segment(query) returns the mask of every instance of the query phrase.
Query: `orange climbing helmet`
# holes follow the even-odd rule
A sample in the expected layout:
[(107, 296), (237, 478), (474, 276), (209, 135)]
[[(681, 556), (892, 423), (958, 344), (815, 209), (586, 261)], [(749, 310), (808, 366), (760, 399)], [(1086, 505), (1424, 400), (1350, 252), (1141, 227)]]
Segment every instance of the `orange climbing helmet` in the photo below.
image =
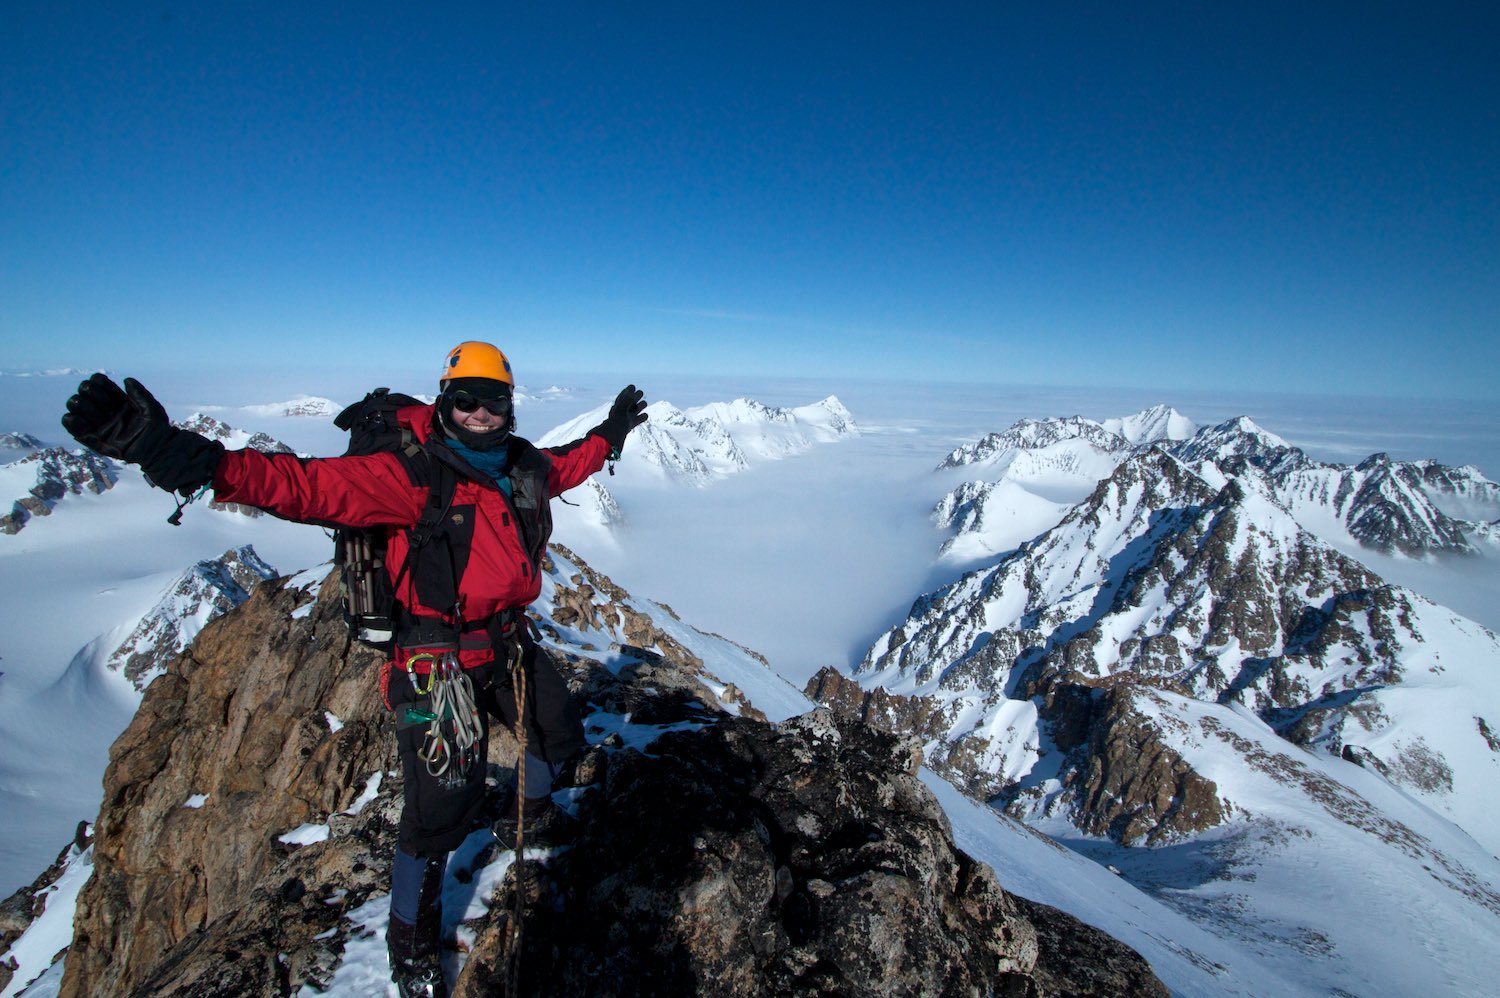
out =
[(450, 380), (469, 378), (482, 378), (502, 382), (514, 388), (514, 380), (510, 363), (503, 352), (491, 344), (479, 341), (464, 341), (448, 353), (440, 381), (440, 387), (445, 387)]

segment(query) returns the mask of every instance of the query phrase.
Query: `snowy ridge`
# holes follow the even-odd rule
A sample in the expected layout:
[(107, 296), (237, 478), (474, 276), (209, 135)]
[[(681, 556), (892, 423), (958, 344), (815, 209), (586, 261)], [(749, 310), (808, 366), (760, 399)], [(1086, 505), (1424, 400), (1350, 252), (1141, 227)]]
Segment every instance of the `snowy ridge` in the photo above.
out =
[(220, 442), (228, 449), (250, 448), (266, 453), (294, 453), (290, 447), (263, 432), (248, 432), (236, 428), (202, 412), (195, 412), (186, 418), (175, 422), (178, 427)]
[(1302, 453), (1280, 437), (1262, 428), (1247, 416), (1241, 416), (1201, 430), (1170, 449), (1181, 459), (1190, 463), (1218, 463), (1240, 458), (1264, 467), (1285, 463), (1300, 464), (1309, 460)]
[(49, 516), (63, 498), (89, 493), (99, 495), (114, 487), (119, 475), (118, 464), (89, 451), (58, 448), (34, 449), (24, 442), (36, 439), (11, 435), (9, 439), (24, 456), (0, 467), (0, 497), (11, 497), (9, 511), (0, 518), (0, 534), (17, 534), (35, 516)]
[(956, 448), (937, 466), (939, 471), (961, 469), (981, 472), (985, 479), (965, 482), (938, 502), (931, 513), (935, 524), (954, 533), (941, 547), (939, 557), (956, 562), (972, 561), (1009, 551), (1057, 523), (1069, 506), (1083, 499), (1129, 455), (1158, 442), (1178, 439), (1194, 430), (1193, 424), (1171, 407), (1160, 405), (1133, 415), (1101, 423), (1078, 416), (1042, 420), (1022, 419), (1006, 430)]
[(1393, 463), (1384, 455), (1375, 455), (1353, 468), (1310, 464), (1275, 477), (1252, 469), (1238, 469), (1259, 480), (1263, 488), (1300, 520), (1330, 539), (1346, 537), (1351, 541), (1387, 553), (1395, 551), (1413, 557), (1429, 553), (1476, 553), (1466, 535), (1465, 524), (1446, 515), (1433, 500), (1422, 478), (1406, 463)]
[(1474, 521), (1494, 521), (1500, 518), (1500, 484), (1488, 480), (1475, 466), (1448, 467), (1430, 459), (1405, 463), (1405, 467), (1420, 478), (1424, 493), (1442, 512), (1455, 519)]
[(1198, 426), (1171, 406), (1159, 404), (1129, 416), (1104, 420), (1101, 425), (1107, 430), (1122, 437), (1133, 445), (1148, 445), (1152, 443), (1181, 441), (1190, 438), (1198, 431)]
[(940, 465), (940, 469), (961, 467), (968, 465), (984, 465), (1003, 473), (1017, 454), (1051, 448), (1061, 444), (1084, 443), (1100, 454), (1116, 455), (1116, 461), (1129, 452), (1133, 444), (1124, 437), (1107, 429), (1096, 421), (1076, 416), (1042, 420), (1026, 419), (1019, 421), (1003, 432), (989, 434), (974, 444), (963, 445), (953, 450)]
[(249, 545), (227, 552), (218, 559), (200, 561), (187, 570), (165, 589), (159, 601), (134, 625), (108, 658), (107, 667), (124, 675), (138, 690), (142, 690), (165, 669), (166, 663), (187, 647), (203, 626), (215, 617), (243, 603), (257, 582), (276, 577), (276, 571), (259, 558)]
[(31, 434), (9, 432), (0, 434), (0, 465), (11, 463), (46, 447), (43, 442)]
[[(793, 408), (775, 408), (745, 398), (683, 410), (663, 401), (651, 402), (646, 411), (650, 419), (630, 434), (625, 450), (630, 459), (621, 463), (620, 474), (704, 487), (715, 479), (741, 472), (756, 462), (792, 456), (821, 443), (859, 432), (851, 414), (836, 398), (831, 396), (814, 404)], [(606, 417), (610, 406), (603, 405), (552, 430), (537, 441), (539, 446), (555, 446), (583, 436)]]
[(1053, 523), (1057, 517), (1026, 536), (1023, 528), (1038, 524), (1045, 511), (1037, 497), (1067, 506), (1080, 500), (1120, 462), (1153, 446), (1163, 447), (1207, 479), (1220, 483), (1234, 476), (1288, 510), (1303, 527), (1328, 540), (1408, 557), (1478, 553), (1468, 535), (1485, 533), (1475, 525), (1500, 518), (1500, 487), (1471, 467), (1451, 468), (1432, 461), (1397, 462), (1377, 453), (1356, 466), (1321, 463), (1243, 415), (1200, 430), (1170, 407), (1158, 406), (1133, 415), (1100, 423), (1078, 417), (1020, 421), (1006, 431), (954, 449), (938, 470), (975, 466), (985, 472), (987, 489), (971, 482), (946, 496), (934, 509), (934, 522), (955, 532), (940, 553), (955, 560), (1010, 550)]

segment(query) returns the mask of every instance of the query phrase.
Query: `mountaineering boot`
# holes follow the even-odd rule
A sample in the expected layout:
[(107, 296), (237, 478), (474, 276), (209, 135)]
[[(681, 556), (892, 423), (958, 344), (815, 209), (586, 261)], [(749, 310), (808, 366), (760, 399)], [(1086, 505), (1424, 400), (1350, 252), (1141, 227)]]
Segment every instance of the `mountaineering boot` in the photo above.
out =
[(529, 847), (548, 848), (564, 845), (576, 838), (579, 830), (577, 820), (556, 804), (549, 795), (536, 798), (525, 798), (524, 813), (518, 817), (515, 798), (502, 816), (492, 824), (492, 831), (502, 849), (514, 849), (518, 822), (524, 816), (524, 844)]
[(386, 935), (391, 976), (403, 998), (447, 998), (448, 990), (440, 961), (442, 921), (441, 893), (446, 866), (446, 857), (415, 857), (398, 846), (392, 877), (392, 907)]
[(393, 915), (390, 919), (387, 931), (388, 953), (392, 980), (397, 986), (401, 998), (447, 998), (449, 993), (440, 962), (436, 934), (426, 931), (420, 926), (407, 923)]

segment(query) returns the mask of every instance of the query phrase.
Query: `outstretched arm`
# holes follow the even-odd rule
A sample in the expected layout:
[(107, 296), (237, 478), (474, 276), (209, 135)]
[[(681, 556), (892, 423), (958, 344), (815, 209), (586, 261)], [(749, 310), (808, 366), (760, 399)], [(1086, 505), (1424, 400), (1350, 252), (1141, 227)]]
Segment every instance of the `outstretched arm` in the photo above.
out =
[(390, 453), (308, 460), (285, 454), (271, 455), (250, 449), (225, 452), (212, 481), (216, 500), (256, 506), (290, 520), (334, 526), (355, 527), (416, 524), (428, 491), (413, 485), (396, 456)]
[(221, 443), (172, 425), (163, 407), (141, 383), (127, 377), (124, 389), (98, 372), (80, 384), (78, 392), (69, 399), (62, 424), (81, 444), (107, 457), (139, 465), (151, 484), (189, 498), (211, 483), (217, 499), (255, 506), (292, 520), (342, 526), (404, 525), (418, 522), (426, 491), (415, 487), (393, 453), (307, 461), (290, 455), (269, 456), (253, 450), (226, 451)]

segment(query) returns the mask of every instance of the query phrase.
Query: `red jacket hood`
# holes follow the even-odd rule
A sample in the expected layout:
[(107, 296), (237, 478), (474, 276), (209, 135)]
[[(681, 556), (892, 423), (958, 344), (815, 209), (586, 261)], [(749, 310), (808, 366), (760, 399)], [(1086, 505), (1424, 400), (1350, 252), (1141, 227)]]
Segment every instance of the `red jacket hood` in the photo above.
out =
[(403, 408), (397, 411), (397, 418), (400, 423), (410, 428), (419, 442), (425, 443), (433, 438), (435, 432), (436, 404), (423, 404)]

